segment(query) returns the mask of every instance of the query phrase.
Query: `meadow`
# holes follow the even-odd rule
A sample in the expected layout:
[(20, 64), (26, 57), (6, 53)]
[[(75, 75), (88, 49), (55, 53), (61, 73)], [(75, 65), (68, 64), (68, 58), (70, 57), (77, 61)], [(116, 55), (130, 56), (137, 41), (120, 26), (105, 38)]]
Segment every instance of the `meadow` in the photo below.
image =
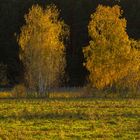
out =
[(71, 98), (63, 99), (59, 98), (55, 99), (0, 99), (0, 140), (32, 140), (36, 139), (41, 140), (62, 140), (60, 139), (69, 140), (90, 140), (95, 139), (112, 140), (116, 139), (117, 140), (140, 140), (140, 99), (106, 99), (84, 98), (76, 98), (78, 99)]

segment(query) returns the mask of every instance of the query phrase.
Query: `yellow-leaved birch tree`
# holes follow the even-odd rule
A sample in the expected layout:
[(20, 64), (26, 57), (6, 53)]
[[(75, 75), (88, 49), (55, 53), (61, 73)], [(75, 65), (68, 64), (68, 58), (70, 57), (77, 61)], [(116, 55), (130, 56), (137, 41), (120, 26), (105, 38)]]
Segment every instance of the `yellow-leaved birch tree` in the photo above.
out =
[(65, 65), (65, 51), (64, 40), (68, 35), (68, 28), (66, 24), (59, 18), (59, 11), (56, 7), (55, 5), (51, 5), (47, 6), (44, 10), (41, 6), (37, 5), (35, 5), (30, 9), (28, 14), (25, 17), (26, 24), (21, 28), (21, 33), (19, 37), (19, 46), (21, 47), (20, 52), (20, 57), (23, 63), (25, 70), (25, 82), (29, 90), (38, 91), (36, 92), (40, 94), (38, 95), (42, 95), (46, 93), (50, 88), (54, 87), (60, 83), (60, 80), (64, 73)]

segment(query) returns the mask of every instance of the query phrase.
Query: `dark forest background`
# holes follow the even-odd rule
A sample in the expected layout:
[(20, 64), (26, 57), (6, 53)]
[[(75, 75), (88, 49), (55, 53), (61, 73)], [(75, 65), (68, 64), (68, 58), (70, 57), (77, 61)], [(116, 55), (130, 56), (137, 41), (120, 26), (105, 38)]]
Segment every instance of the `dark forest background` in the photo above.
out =
[(30, 7), (34, 4), (38, 4), (44, 6), (52, 3), (56, 4), (59, 9), (61, 9), (61, 17), (70, 28), (70, 38), (68, 42), (66, 47), (67, 59), (67, 66), (66, 71), (69, 78), (68, 79), (67, 85), (72, 86), (81, 86), (85, 84), (86, 78), (87, 73), (83, 66), (83, 60), (84, 62), (82, 51), (82, 47), (86, 46), (89, 40), (87, 27), (89, 22), (91, 13), (93, 13), (98, 5), (98, 4), (109, 5), (113, 5), (117, 4), (121, 6), (124, 11), (124, 16), (127, 20), (127, 31), (130, 37), (136, 39), (140, 39), (140, 0), (0, 0), (0, 63), (4, 63), (7, 67), (7, 75), (11, 85), (20, 82), (22, 78), (23, 68), (22, 70), (22, 65), (20, 61), (18, 56), (19, 48), (17, 42), (17, 36), (20, 32), (20, 29), (25, 22), (24, 20), (24, 16), (28, 11)]

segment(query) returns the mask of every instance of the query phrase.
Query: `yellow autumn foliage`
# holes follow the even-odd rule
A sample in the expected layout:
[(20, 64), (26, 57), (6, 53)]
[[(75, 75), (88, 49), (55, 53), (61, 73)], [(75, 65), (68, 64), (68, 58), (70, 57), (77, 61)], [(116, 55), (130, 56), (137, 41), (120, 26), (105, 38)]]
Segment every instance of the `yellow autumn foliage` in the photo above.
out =
[(59, 18), (59, 11), (56, 7), (55, 5), (51, 5), (47, 6), (48, 7), (44, 9), (38, 5), (34, 6), (32, 6), (32, 7), (29, 11), (29, 12), (25, 17), (26, 25), (24, 25), (21, 29), (21, 33), (19, 37), (19, 44), (21, 48), (20, 55), (20, 57), (24, 65), (25, 69), (25, 78), (26, 84), (30, 89), (34, 89), (40, 93), (45, 92), (45, 91), (59, 83), (60, 77), (63, 75), (65, 67), (65, 52), (64, 39), (67, 37), (68, 33), (68, 28), (66, 24)]
[(131, 44), (131, 42), (128, 35), (127, 36), (126, 27), (126, 21), (122, 16), (123, 11), (117, 5), (113, 7), (99, 5), (96, 10), (96, 12), (91, 15), (91, 20), (88, 27), (89, 33), (91, 40), (88, 46), (83, 49), (84, 54), (85, 58), (85, 62), (84, 64), (90, 74), (89, 75), (89, 79), (91, 83), (92, 86), (98, 88), (98, 89), (102, 89), (106, 87), (111, 86), (115, 83), (116, 83), (125, 77), (129, 74), (138, 71), (139, 67), (138, 63), (139, 59), (138, 57), (139, 53), (136, 49), (132, 49)]

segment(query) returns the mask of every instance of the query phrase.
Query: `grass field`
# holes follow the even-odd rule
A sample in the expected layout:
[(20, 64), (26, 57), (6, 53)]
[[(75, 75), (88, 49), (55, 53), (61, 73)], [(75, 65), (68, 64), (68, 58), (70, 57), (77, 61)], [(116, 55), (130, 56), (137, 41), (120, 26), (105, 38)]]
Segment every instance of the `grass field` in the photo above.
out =
[(83, 140), (90, 139), (88, 140), (96, 139), (100, 139), (111, 140), (115, 139), (120, 140), (140, 140), (140, 99), (135, 100), (131, 99), (118, 100), (88, 99), (51, 99), (47, 100), (43, 99), (21, 100), (11, 100), (5, 99), (7, 100), (0, 100), (0, 140), (28, 140), (32, 139), (57, 140), (65, 139), (63, 140)]

